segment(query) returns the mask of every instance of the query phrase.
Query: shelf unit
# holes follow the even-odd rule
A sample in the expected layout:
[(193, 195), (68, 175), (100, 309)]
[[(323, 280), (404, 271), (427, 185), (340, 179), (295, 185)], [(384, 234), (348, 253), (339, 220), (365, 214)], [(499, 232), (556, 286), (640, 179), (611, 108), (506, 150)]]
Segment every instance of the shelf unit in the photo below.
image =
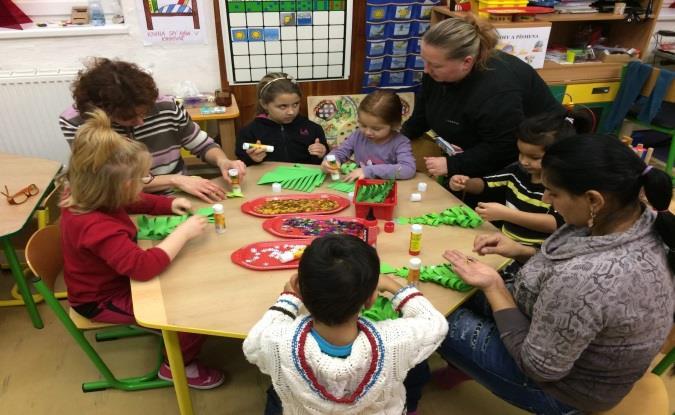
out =
[[(551, 23), (551, 32), (548, 45), (572, 45), (576, 36), (582, 28), (588, 25), (603, 25), (603, 30), (611, 45), (618, 45), (628, 48), (635, 48), (646, 54), (655, 22), (654, 18), (646, 19), (636, 23), (625, 23), (623, 16), (608, 13), (564, 14), (553, 13), (536, 15), (534, 22), (492, 22), (496, 28), (532, 27), (533, 23)], [(571, 64), (560, 64), (550, 61), (546, 61), (543, 68), (537, 70), (541, 77), (550, 85), (562, 85), (619, 81), (624, 63), (606, 62), (587, 62)], [(467, 13), (451, 11), (447, 6), (435, 6), (432, 11), (431, 21), (432, 25), (444, 19), (454, 17), (461, 17)], [(657, 16), (663, 0), (654, 0), (652, 16)]]

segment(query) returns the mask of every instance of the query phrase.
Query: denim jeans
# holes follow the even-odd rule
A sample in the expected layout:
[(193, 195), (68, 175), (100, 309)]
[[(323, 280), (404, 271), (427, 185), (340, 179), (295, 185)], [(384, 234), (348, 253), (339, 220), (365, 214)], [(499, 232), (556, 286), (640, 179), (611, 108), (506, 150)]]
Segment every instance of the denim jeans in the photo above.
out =
[(438, 351), (446, 361), (461, 370), (502, 399), (522, 409), (536, 414), (555, 415), (565, 415), (580, 414), (581, 412), (557, 400), (545, 392), (521, 371), (502, 342), (488, 303), (482, 293), (478, 293), (471, 300), (448, 317), (449, 331), (447, 336)]
[[(426, 383), (430, 380), (430, 369), (426, 360), (413, 368), (409, 371), (404, 382), (406, 390), (406, 408), (408, 412), (416, 411), (420, 399), (422, 394), (422, 389)], [(282, 402), (271, 384), (267, 391), (267, 398), (264, 415), (282, 415)]]

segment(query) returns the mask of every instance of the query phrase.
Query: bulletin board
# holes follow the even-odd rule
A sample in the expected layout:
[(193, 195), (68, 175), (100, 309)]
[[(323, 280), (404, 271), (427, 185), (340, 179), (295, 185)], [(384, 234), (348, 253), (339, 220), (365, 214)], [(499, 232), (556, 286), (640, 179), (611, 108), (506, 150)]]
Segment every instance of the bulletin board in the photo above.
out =
[(219, 0), (223, 53), (229, 83), (235, 85), (256, 83), (268, 72), (285, 72), (301, 81), (313, 81), (343, 79), (349, 78), (351, 57), (353, 0)]

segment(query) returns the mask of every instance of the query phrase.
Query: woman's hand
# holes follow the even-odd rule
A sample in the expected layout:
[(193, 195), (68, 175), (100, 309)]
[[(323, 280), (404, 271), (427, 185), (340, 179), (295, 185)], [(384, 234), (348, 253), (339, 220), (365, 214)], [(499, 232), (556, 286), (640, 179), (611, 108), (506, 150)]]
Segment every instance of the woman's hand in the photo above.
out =
[(488, 265), (481, 262), (472, 257), (469, 257), (456, 250), (446, 250), (442, 256), (451, 263), (455, 272), (468, 284), (483, 290), (489, 290), (499, 286), (504, 283), (498, 272)]
[(450, 180), (449, 182), (449, 186), (452, 191), (456, 191), (457, 192), (465, 190), (467, 181), (471, 178), (470, 177), (462, 175), (453, 175)]
[(309, 154), (315, 156), (319, 158), (323, 158), (327, 151), (325, 146), (321, 143), (319, 138), (316, 138), (314, 143), (309, 146), (308, 149)]
[(537, 252), (534, 248), (522, 245), (512, 240), (503, 234), (501, 233), (494, 233), (492, 234), (486, 234), (477, 236), (474, 241), (473, 251), (480, 255), (494, 254), (518, 260), (520, 262), (525, 262)]
[(207, 226), (207, 218), (203, 216), (199, 215), (194, 215), (177, 227), (174, 233), (182, 234), (185, 236), (186, 240), (190, 240), (202, 234)]
[(174, 185), (184, 192), (197, 197), (207, 203), (214, 203), (223, 200), (225, 197), (225, 190), (211, 181), (197, 176), (189, 176), (177, 175), (174, 181)]
[[(254, 161), (254, 162), (259, 163), (263, 161), (266, 157), (267, 153), (265, 149), (266, 148), (252, 147), (246, 150), (247, 155)], [(256, 140), (256, 144), (261, 144), (260, 140)]]
[(240, 160), (233, 160), (225, 159), (217, 164), (222, 176), (226, 183), (231, 184), (231, 179), (228, 171), (231, 169), (237, 169), (240, 182), (241, 184), (246, 174), (246, 167), (245, 163)]
[[(491, 202), (487, 203), (483, 202), (479, 202), (475, 210), (478, 215), (483, 219), (487, 221), (491, 221), (508, 220), (508, 216), (511, 211), (512, 210), (503, 204)], [(450, 186), (452, 189), (452, 184)]]
[(442, 176), (447, 175), (448, 171), (447, 163), (447, 159), (444, 157), (424, 157), (426, 167), (429, 173), (433, 176), (439, 177)]
[(179, 215), (185, 215), (192, 212), (192, 205), (189, 200), (185, 198), (180, 197), (172, 200), (171, 209), (174, 214)]
[(343, 181), (348, 182), (354, 182), (360, 179), (364, 179), (365, 177), (364, 173), (362, 168), (356, 168), (351, 172), (344, 177)]

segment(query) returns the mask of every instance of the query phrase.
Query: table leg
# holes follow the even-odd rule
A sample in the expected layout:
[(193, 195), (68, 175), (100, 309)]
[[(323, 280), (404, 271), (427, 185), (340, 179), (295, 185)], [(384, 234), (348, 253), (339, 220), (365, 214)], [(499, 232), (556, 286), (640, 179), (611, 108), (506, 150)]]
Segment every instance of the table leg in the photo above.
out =
[(14, 249), (8, 237), (3, 237), (2, 240), (3, 249), (7, 260), (16, 283), (34, 327), (40, 329), (44, 327), (44, 325), (38, 311), (32, 295), (29, 288)]
[(219, 132), (221, 143), (221, 147), (228, 158), (228, 159), (233, 160), (237, 158), (235, 152), (235, 144), (236, 140), (234, 124), (234, 119), (225, 119), (223, 120), (218, 120), (218, 124)]
[(171, 371), (172, 377), (180, 414), (183, 415), (193, 415), (193, 409), (186, 378), (183, 359), (178, 338), (177, 331), (162, 330), (162, 333)]

